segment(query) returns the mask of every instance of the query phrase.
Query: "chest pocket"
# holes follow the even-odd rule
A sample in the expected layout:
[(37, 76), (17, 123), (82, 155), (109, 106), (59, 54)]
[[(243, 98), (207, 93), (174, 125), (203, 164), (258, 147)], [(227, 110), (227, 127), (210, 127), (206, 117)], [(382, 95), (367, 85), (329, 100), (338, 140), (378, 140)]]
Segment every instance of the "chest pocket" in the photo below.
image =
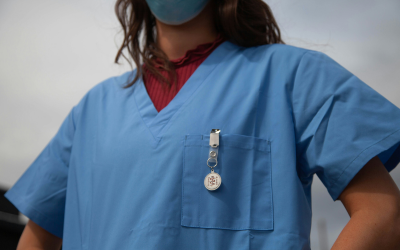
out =
[(262, 138), (233, 134), (220, 134), (220, 143), (218, 155), (218, 164), (213, 170), (220, 175), (222, 181), (221, 185), (217, 190), (211, 191), (207, 190), (204, 185), (204, 178), (212, 171), (207, 165), (209, 146), (209, 135), (186, 135), (184, 141), (183, 165), (181, 225), (189, 227), (211, 228), (237, 230), (273, 230), (273, 217), (271, 175), (271, 159), (270, 154), (271, 142)]

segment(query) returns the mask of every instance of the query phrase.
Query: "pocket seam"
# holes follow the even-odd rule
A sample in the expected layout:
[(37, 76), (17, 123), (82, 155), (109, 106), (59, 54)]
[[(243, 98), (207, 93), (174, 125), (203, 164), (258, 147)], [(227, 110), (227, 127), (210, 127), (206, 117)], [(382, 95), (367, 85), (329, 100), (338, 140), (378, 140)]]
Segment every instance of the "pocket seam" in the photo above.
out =
[[(259, 137), (241, 135), (237, 134), (223, 134), (220, 141), (222, 146), (227, 147), (247, 149), (253, 149), (264, 152), (270, 152), (270, 147), (271, 141), (267, 139)], [(190, 134), (185, 136), (185, 144), (184, 142), (185, 147), (190, 146), (209, 146), (208, 138), (209, 140), (209, 135), (205, 134)], [(239, 139), (241, 138), (253, 143), (239, 144), (244, 142)]]
[[(264, 138), (249, 136), (245, 136), (249, 138), (245, 140), (250, 140), (254, 141), (258, 140), (264, 142), (265, 144), (263, 147), (262, 144), (253, 144), (252, 147), (249, 147), (250, 144), (244, 144), (239, 146), (236, 144), (232, 145), (231, 142), (242, 142), (238, 140), (225, 141), (225, 144), (220, 143), (226, 147), (231, 147), (243, 149), (252, 149), (260, 151), (264, 154), (269, 154), (268, 159), (269, 182), (270, 194), (269, 198), (270, 210), (271, 226), (262, 228), (246, 227), (228, 227), (208, 226), (204, 226), (200, 224), (195, 224), (187, 222), (184, 222), (184, 209), (185, 187), (185, 183), (183, 180), (186, 169), (186, 147), (197, 147), (201, 148), (209, 146), (208, 141), (209, 136), (202, 134), (191, 134), (189, 135), (185, 135), (185, 143), (184, 141), (182, 160), (183, 160), (182, 183), (182, 192), (181, 215), (181, 226), (189, 227), (202, 228), (209, 228), (231, 230), (260, 230), (269, 231), (274, 230), (274, 215), (273, 202), (272, 179), (272, 170), (271, 147), (271, 142), (273, 141)], [(222, 136), (226, 136), (231, 138), (237, 136), (237, 138), (245, 138), (241, 135), (233, 134), (225, 134)], [(194, 221), (190, 216), (186, 220)], [(197, 219), (198, 223), (200, 221), (198, 217)], [(258, 149), (262, 147), (262, 150)]]

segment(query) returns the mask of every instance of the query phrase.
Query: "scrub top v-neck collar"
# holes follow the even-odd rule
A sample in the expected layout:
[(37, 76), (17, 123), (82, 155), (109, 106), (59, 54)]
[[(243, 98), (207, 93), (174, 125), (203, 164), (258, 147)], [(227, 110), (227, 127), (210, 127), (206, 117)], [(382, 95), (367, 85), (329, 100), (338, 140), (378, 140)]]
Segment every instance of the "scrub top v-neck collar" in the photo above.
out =
[(168, 105), (158, 112), (149, 96), (143, 81), (143, 76), (141, 75), (138, 80), (133, 86), (135, 88), (133, 94), (138, 110), (143, 121), (152, 136), (153, 140), (151, 144), (156, 147), (161, 139), (164, 132), (167, 129), (171, 119), (183, 105), (203, 83), (214, 69), (220, 64), (221, 59), (227, 55), (227, 47), (232, 44), (227, 40), (222, 43), (216, 48), (211, 53), (198, 67), (193, 73), (171, 101), (170, 101)]

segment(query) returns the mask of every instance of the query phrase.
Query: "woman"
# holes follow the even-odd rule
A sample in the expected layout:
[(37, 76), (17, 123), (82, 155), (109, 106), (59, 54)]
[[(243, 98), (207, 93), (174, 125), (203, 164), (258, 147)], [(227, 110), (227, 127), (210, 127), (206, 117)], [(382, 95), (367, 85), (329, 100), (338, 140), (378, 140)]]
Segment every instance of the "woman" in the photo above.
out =
[[(333, 199), (342, 201), (351, 218), (331, 249), (400, 249), (400, 192), (388, 173), (400, 162), (400, 109), (323, 53), (285, 45), (280, 37), (279, 29), (268, 6), (260, 0), (243, 1), (195, 0), (187, 1), (121, 0), (116, 2), (116, 11), (124, 31), (125, 39), (116, 57), (116, 63), (126, 48), (138, 69), (105, 80), (91, 89), (71, 111), (52, 140), (5, 196), (30, 219), (21, 237), (18, 249), (59, 249), (62, 243), (63, 249), (309, 249), (311, 220), (311, 185), (314, 173), (318, 175)], [(145, 38), (144, 49), (140, 50), (139, 37), (143, 29)]]

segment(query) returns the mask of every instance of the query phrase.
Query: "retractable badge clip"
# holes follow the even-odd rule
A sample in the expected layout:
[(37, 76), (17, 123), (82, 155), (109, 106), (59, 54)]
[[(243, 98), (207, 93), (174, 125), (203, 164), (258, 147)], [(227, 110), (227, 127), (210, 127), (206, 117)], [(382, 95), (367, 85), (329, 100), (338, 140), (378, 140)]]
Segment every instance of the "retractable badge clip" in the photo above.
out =
[(218, 163), (217, 156), (218, 158), (219, 141), (219, 137), (220, 129), (212, 129), (210, 134), (209, 149), (209, 157), (207, 160), (207, 164), (211, 169), (211, 173), (210, 173), (206, 176), (204, 180), (204, 184), (207, 189), (211, 191), (213, 191), (219, 188), (221, 184), (222, 180), (219, 174), (215, 172), (214, 173), (214, 169), (217, 165)]

